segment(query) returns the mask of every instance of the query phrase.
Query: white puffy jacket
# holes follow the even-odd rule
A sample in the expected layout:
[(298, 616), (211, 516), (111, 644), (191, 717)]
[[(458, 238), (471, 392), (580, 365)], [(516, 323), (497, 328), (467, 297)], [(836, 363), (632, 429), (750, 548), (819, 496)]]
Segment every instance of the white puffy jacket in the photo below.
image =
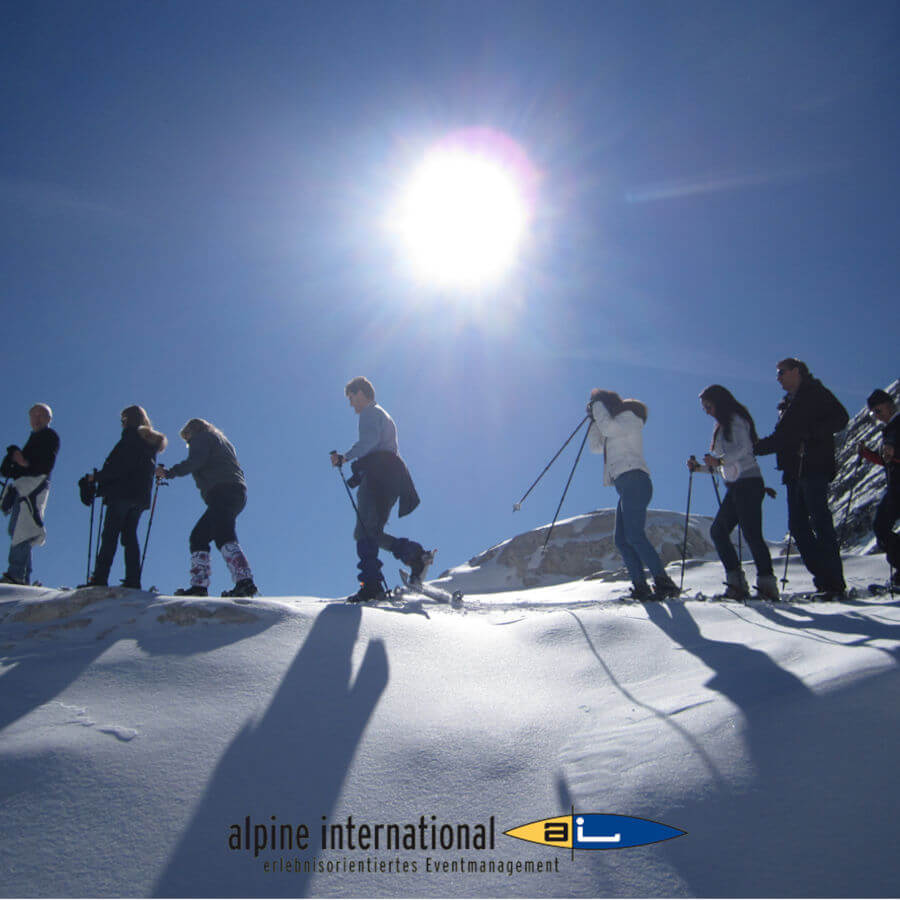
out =
[(589, 442), (592, 453), (604, 453), (604, 484), (611, 485), (619, 475), (632, 470), (641, 470), (649, 474), (650, 470), (643, 455), (642, 430), (645, 422), (631, 410), (625, 410), (613, 418), (601, 400), (595, 400), (591, 406), (593, 421), (589, 430)]

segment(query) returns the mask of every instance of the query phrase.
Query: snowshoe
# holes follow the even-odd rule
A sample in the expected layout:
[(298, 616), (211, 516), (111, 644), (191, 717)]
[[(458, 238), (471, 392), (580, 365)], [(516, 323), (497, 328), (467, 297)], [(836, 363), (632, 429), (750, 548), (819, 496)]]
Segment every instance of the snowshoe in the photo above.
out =
[(417, 559), (410, 563), (410, 581), (414, 583), (420, 583), (423, 581), (428, 569), (434, 560), (436, 550), (427, 551), (423, 550)]
[(657, 596), (645, 581), (633, 586), (628, 596), (630, 599), (644, 602), (657, 600)]

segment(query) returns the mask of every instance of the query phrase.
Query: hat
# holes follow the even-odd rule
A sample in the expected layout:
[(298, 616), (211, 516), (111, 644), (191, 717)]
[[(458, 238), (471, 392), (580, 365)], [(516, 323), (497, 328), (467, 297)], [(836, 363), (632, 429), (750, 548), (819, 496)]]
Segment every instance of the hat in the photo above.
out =
[(867, 399), (867, 407), (871, 410), (884, 403), (894, 404), (894, 400), (890, 394), (881, 389), (875, 389)]

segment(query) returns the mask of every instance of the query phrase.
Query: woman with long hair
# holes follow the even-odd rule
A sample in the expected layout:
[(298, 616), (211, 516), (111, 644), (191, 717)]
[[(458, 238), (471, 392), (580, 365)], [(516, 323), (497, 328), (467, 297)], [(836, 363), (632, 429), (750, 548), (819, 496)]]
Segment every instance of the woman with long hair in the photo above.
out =
[[(714, 384), (704, 389), (699, 396), (704, 411), (716, 421), (709, 451), (703, 461), (712, 470), (720, 467), (727, 489), (709, 533), (727, 574), (725, 596), (734, 599), (746, 599), (751, 593), (730, 536), (736, 525), (740, 527), (752, 554), (757, 571), (756, 588), (761, 598), (773, 600), (780, 599), (769, 550), (762, 533), (762, 505), (765, 494), (764, 482), (753, 451), (753, 444), (758, 439), (753, 418), (747, 409), (723, 386)], [(695, 468), (696, 460), (689, 460), (688, 468)]]
[[(587, 409), (593, 420), (589, 430), (589, 439), (592, 452), (604, 454), (604, 483), (613, 485), (619, 496), (615, 527), (615, 543), (622, 555), (633, 585), (632, 596), (642, 601), (662, 599), (679, 595), (679, 589), (665, 572), (662, 561), (645, 534), (646, 512), (652, 496), (652, 483), (648, 467), (643, 455), (642, 432), (648, 413), (646, 405), (638, 400), (622, 398), (613, 391), (593, 389)], [(644, 571), (645, 566), (649, 569), (655, 583), (655, 591), (648, 586)]]
[(144, 510), (150, 508), (156, 457), (167, 445), (167, 436), (154, 430), (150, 418), (141, 406), (133, 405), (121, 410), (122, 435), (108, 456), (101, 470), (87, 479), (96, 481), (97, 493), (105, 499), (106, 511), (100, 547), (89, 586), (106, 586), (119, 540), (124, 548), (125, 570), (124, 587), (141, 589), (141, 557), (137, 532), (139, 520)]
[(249, 564), (237, 539), (235, 522), (247, 501), (246, 483), (233, 446), (222, 431), (204, 419), (192, 418), (183, 426), (180, 435), (189, 447), (188, 458), (168, 469), (158, 468), (157, 475), (170, 478), (191, 474), (207, 507), (190, 534), (189, 544), (191, 556), (190, 587), (176, 590), (177, 595), (207, 596), (211, 574), (210, 543), (214, 541), (224, 558), (234, 583), (234, 588), (223, 592), (221, 596), (252, 597), (258, 593)]

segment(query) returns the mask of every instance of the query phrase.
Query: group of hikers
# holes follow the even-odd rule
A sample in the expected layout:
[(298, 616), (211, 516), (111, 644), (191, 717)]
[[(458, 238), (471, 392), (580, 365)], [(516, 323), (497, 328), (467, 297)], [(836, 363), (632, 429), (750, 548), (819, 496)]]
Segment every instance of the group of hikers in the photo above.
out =
[[(762, 599), (779, 600), (779, 589), (762, 529), (762, 505), (766, 490), (756, 457), (774, 453), (787, 493), (789, 533), (821, 599), (841, 599), (846, 589), (838, 542), (826, 493), (836, 473), (834, 436), (849, 424), (846, 409), (801, 360), (791, 357), (777, 363), (777, 378), (785, 392), (773, 433), (760, 439), (750, 412), (724, 386), (712, 384), (699, 394), (703, 410), (715, 420), (710, 448), (702, 463), (692, 456), (686, 461), (690, 471), (720, 472), (727, 488), (709, 532), (725, 570), (725, 597), (745, 600), (751, 592), (730, 536), (738, 526), (756, 565), (756, 591)], [(220, 429), (204, 419), (191, 418), (179, 432), (188, 447), (188, 457), (170, 468), (157, 464), (156, 457), (167, 445), (166, 435), (155, 430), (144, 408), (134, 405), (121, 411), (122, 436), (100, 469), (82, 479), (82, 499), (90, 505), (96, 492), (104, 500), (106, 514), (94, 569), (85, 586), (107, 586), (118, 542), (124, 547), (126, 587), (140, 588), (142, 560), (136, 529), (143, 512), (151, 506), (152, 482), (191, 474), (207, 508), (190, 533), (190, 584), (176, 595), (208, 596), (211, 573), (211, 542), (220, 550), (235, 586), (222, 595), (249, 598), (259, 593), (249, 564), (236, 536), (236, 519), (247, 503), (246, 481), (232, 444)], [(345, 384), (345, 395), (359, 419), (358, 440), (345, 452), (330, 452), (333, 467), (351, 463), (352, 477), (344, 480), (347, 488), (359, 487), (354, 505), (359, 589), (347, 600), (361, 603), (379, 598), (385, 588), (378, 551), (384, 549), (409, 568), (412, 582), (422, 580), (434, 555), (417, 542), (384, 531), (395, 503), (402, 518), (420, 503), (410, 472), (399, 453), (396, 424), (376, 399), (373, 384), (362, 375)], [(614, 539), (632, 582), (632, 597), (644, 601), (668, 599), (680, 593), (646, 534), (646, 513), (654, 490), (643, 450), (643, 429), (649, 412), (646, 404), (608, 390), (593, 389), (588, 404), (590, 450), (604, 455), (604, 482), (618, 493)], [(32, 572), (31, 549), (45, 542), (43, 519), (60, 438), (50, 426), (52, 410), (41, 402), (28, 411), (32, 431), (24, 447), (10, 446), (0, 468), (5, 481), (0, 504), (9, 521), (11, 543), (8, 568), (0, 582), (29, 585)], [(900, 539), (892, 529), (900, 513), (900, 480), (897, 476), (900, 418), (894, 398), (879, 388), (868, 397), (868, 409), (884, 425), (880, 452), (858, 445), (859, 456), (884, 467), (888, 483), (874, 520), (875, 534), (890, 563), (892, 583), (900, 587)], [(650, 588), (645, 568), (654, 581)]]

